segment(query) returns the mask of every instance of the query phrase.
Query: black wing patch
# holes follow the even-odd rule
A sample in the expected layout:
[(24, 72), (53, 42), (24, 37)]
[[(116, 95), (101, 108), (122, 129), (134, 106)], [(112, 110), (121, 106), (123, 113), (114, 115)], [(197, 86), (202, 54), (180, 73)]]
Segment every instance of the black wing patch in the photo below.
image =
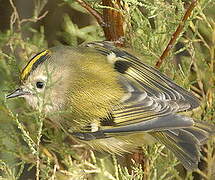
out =
[(115, 62), (114, 67), (117, 71), (123, 74), (126, 73), (126, 72), (132, 65), (130, 62), (118, 60), (118, 61)]

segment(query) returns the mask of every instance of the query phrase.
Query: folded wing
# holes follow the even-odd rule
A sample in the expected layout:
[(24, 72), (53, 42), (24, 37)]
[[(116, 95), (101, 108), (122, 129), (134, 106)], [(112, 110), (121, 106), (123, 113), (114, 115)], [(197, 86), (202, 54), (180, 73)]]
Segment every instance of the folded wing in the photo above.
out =
[(113, 46), (111, 42), (95, 42), (87, 44), (88, 47), (92, 47), (102, 54), (108, 57), (107, 59), (119, 73), (119, 82), (124, 90), (125, 93), (119, 105), (113, 107), (111, 114), (112, 119), (114, 127), (131, 125), (139, 123), (143, 121), (149, 121), (153, 120), (165, 122), (164, 118), (160, 117), (171, 117), (174, 113), (187, 110), (191, 110), (199, 106), (199, 102), (197, 98), (191, 93), (177, 85), (171, 80), (156, 69), (145, 64), (141, 60), (125, 51), (117, 48)]

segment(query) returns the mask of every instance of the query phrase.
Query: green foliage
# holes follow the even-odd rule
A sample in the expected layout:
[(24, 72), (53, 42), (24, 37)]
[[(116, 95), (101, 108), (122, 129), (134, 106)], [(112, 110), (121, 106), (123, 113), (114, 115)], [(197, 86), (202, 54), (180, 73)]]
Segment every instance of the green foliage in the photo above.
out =
[[(33, 25), (39, 23), (39, 17), (43, 8), (45, 7), (45, 1), (36, 1), (35, 7), (32, 19), (26, 19), (24, 25), (20, 27), (16, 25), (22, 23), (20, 18), (15, 19), (15, 24), (11, 22), (8, 30), (4, 32), (0, 32), (0, 79), (1, 83), (0, 90), (0, 151), (0, 179), (21, 179), (23, 175), (29, 171), (34, 169), (32, 177), (38, 176), (42, 179), (91, 179), (130, 180), (147, 179), (193, 179), (193, 174), (184, 172), (175, 157), (160, 144), (144, 147), (141, 149), (144, 154), (144, 167), (132, 160), (130, 167), (127, 167), (120, 162), (120, 157), (113, 156), (87, 150), (84, 146), (73, 142), (68, 144), (65, 133), (56, 128), (51, 126), (49, 122), (42, 113), (32, 112), (31, 108), (26, 106), (25, 102), (21, 99), (11, 100), (5, 100), (5, 95), (9, 91), (16, 88), (19, 81), (19, 74), (23, 66), (32, 55), (48, 46), (44, 32), (44, 28), (42, 25), (39, 29), (33, 28)], [(215, 4), (213, 0), (200, 0), (192, 15), (186, 24), (183, 32), (178, 40), (183, 46), (171, 52), (163, 65), (161, 70), (183, 87), (192, 89), (195, 94), (201, 99), (201, 107), (195, 111), (189, 114), (196, 119), (215, 122), (215, 17), (214, 13), (215, 9)], [(123, 0), (125, 8), (123, 11), (126, 23), (126, 40), (132, 50), (133, 49), (142, 57), (144, 62), (154, 65), (159, 57), (162, 53), (181, 20), (184, 14), (186, 1), (178, 0)], [(102, 29), (94, 22), (87, 26), (80, 28), (72, 22), (68, 15), (65, 15), (62, 24), (62, 31), (58, 32), (58, 36), (67, 44), (75, 46), (81, 42), (86, 42), (104, 39)], [(209, 142), (205, 148), (206, 156), (202, 159), (208, 168), (208, 171), (202, 170), (197, 170), (196, 173), (200, 178), (213, 179), (215, 172), (215, 168), (214, 142)], [(67, 4), (72, 8), (83, 13), (88, 13), (73, 0), (64, 0), (63, 2)], [(102, 7), (98, 1), (87, 0), (91, 5), (99, 11), (107, 7)], [(27, 38), (22, 36), (24, 30), (32, 34)]]

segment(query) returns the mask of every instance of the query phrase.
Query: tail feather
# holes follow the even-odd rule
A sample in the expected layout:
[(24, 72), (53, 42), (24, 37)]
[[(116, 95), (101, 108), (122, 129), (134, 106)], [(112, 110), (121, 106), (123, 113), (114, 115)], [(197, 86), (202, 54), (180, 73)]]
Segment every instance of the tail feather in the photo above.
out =
[(167, 131), (166, 133), (172, 141), (176, 143), (185, 153), (189, 155), (189, 156), (193, 161), (197, 161), (199, 160), (200, 150), (200, 142), (196, 139), (194, 135), (189, 132), (182, 129), (179, 132), (179, 134), (177, 136), (170, 131)]
[(155, 138), (162, 143), (170, 150), (174, 153), (177, 158), (179, 159), (186, 169), (191, 170), (196, 169), (198, 164), (199, 158), (200, 160), (200, 155), (199, 144), (195, 136), (188, 132), (181, 129), (179, 130), (178, 131), (178, 135), (174, 134), (176, 133), (171, 131), (166, 130), (168, 131), (157, 132), (152, 134), (154, 138)]
[(196, 125), (195, 126), (181, 129), (177, 129), (161, 131), (157, 132), (149, 133), (160, 142), (164, 144), (167, 148), (173, 152), (178, 159), (179, 159), (186, 169), (191, 170), (196, 169), (198, 166), (198, 161), (199, 163), (201, 153), (200, 152), (200, 146), (204, 144), (205, 144), (209, 137), (210, 136), (215, 132), (215, 130), (214, 126), (209, 125), (205, 123), (198, 122), (194, 124)]
[(193, 128), (189, 128), (183, 129), (188, 132), (189, 132), (193, 135), (194, 135), (197, 140), (198, 138), (198, 141), (200, 144), (201, 145), (205, 144), (208, 139), (208, 138), (210, 135), (211, 134), (206, 131), (202, 129), (195, 127), (191, 127)]

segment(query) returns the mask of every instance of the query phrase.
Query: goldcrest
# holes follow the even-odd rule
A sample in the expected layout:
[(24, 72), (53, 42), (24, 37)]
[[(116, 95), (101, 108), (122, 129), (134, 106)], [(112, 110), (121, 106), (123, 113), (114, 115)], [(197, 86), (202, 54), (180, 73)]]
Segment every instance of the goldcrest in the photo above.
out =
[[(191, 110), (199, 106), (199, 100), (191, 93), (176, 84), (163, 74), (156, 69), (143, 63), (143, 61), (124, 50), (114, 47), (111, 42), (94, 42), (75, 48), (64, 46), (54, 47), (41, 52), (33, 57), (24, 68), (21, 74), (21, 86), (5, 98), (24, 97), (30, 106), (45, 113), (51, 117), (52, 121), (67, 132), (72, 136), (82, 142), (94, 148), (112, 153), (121, 153), (131, 151), (138, 146), (156, 141), (164, 144), (168, 149), (172, 151), (175, 155), (188, 170), (196, 169), (200, 158), (200, 146), (205, 143), (212, 132), (212, 127), (200, 122), (196, 122), (191, 118), (177, 113)], [(61, 111), (66, 113), (56, 113)]]

